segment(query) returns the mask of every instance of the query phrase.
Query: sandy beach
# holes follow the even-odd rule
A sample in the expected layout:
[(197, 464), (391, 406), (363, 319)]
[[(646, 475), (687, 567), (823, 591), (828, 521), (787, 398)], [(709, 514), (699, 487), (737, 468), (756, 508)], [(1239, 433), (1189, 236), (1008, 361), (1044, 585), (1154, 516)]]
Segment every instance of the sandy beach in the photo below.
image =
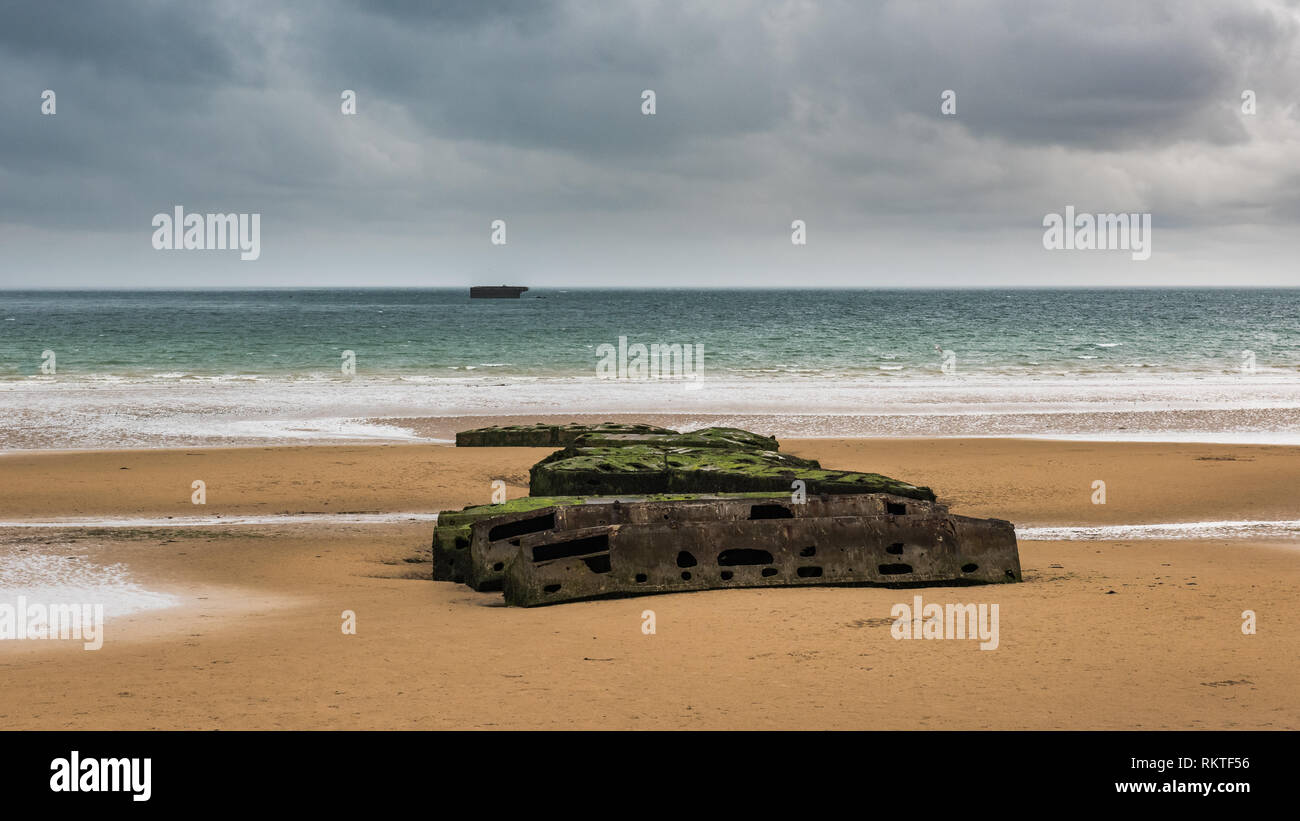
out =
[[(428, 513), (487, 501), (493, 479), (505, 479), (510, 497), (526, 493), (528, 469), (547, 449), (468, 449), (422, 444), (6, 453), (0, 462), (0, 550), (6, 558), (42, 553), (92, 565), (124, 565), (140, 586), (176, 596), (177, 605), (109, 619), (103, 649), (89, 652), (70, 641), (0, 642), (0, 674), (7, 688), (0, 723), (6, 729), (540, 728), (1143, 729), (1300, 727), (1294, 696), (1300, 635), (1292, 616), (1300, 604), (1300, 543), (1237, 539), (1020, 542), (1024, 584), (960, 588), (824, 588), (737, 590), (599, 601), (532, 609), (505, 608), (498, 595), (429, 580), (430, 521), (284, 523), (163, 528), (23, 528), (14, 523), (63, 519), (308, 514)], [(1010, 519), (1019, 526), (1117, 524), (1300, 518), (1300, 453), (1284, 446), (1071, 442), (999, 439), (784, 439), (783, 449), (836, 468), (873, 470), (932, 487), (957, 513)], [(972, 641), (894, 641), (890, 608), (919, 593), (928, 601), (998, 603), (1001, 612), (1000, 647), (984, 652)], [(207, 505), (191, 505), (191, 482), (206, 483)], [(1257, 613), (1258, 634), (1242, 635), (1244, 610)], [(356, 612), (356, 636), (340, 631), (343, 610)], [(1107, 504), (1092, 504), (1094, 480), (1106, 482)], [(641, 633), (644, 610), (655, 611), (656, 634)]]

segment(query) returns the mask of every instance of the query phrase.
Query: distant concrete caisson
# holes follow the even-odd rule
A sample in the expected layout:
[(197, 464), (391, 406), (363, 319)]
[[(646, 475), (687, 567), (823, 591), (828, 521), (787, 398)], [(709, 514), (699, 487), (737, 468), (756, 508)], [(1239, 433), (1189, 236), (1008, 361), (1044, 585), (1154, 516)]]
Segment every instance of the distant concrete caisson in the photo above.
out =
[(529, 290), (526, 286), (471, 286), (469, 296), (473, 299), (518, 299), (521, 294)]

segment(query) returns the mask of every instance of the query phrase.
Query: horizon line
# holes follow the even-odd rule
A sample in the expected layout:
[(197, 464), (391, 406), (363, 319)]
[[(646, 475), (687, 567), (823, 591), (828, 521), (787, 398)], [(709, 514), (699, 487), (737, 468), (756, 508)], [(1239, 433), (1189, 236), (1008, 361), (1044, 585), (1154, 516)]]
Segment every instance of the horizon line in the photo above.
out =
[[(1191, 290), (1300, 290), (1300, 285), (1187, 285), (1146, 284), (1142, 285), (968, 285), (954, 286), (932, 285), (900, 286), (774, 286), (752, 285), (747, 286), (725, 285), (714, 286), (680, 285), (658, 287), (603, 285), (538, 285), (505, 287), (526, 287), (530, 291), (543, 290), (586, 291), (975, 291), (1002, 290), (1042, 291)], [(28, 287), (0, 285), (0, 292), (151, 292), (327, 291), (336, 290), (372, 291), (389, 290), (427, 291), (444, 290), (466, 290), (479, 285), (275, 285), (207, 286), (60, 286)]]

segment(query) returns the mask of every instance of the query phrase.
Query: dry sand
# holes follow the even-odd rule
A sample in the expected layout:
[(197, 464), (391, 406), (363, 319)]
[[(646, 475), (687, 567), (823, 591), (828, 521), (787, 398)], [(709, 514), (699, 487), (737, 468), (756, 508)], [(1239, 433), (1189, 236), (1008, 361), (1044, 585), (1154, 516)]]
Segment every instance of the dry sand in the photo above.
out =
[[(718, 591), (519, 609), (502, 607), (499, 595), (428, 581), (430, 522), (380, 525), (293, 525), (121, 530), (0, 530), (0, 551), (32, 550), (126, 564), (145, 587), (177, 594), (184, 604), (109, 621), (104, 648), (88, 653), (75, 642), (0, 642), (0, 728), (943, 728), (1298, 728), (1300, 544), (1233, 541), (1021, 543), (1025, 584), (966, 588), (816, 588)], [(325, 512), (428, 512), (487, 501), (492, 479), (505, 478), (511, 496), (525, 493), (528, 468), (546, 449), (473, 449), (412, 445), (0, 454), (0, 520), (87, 516), (174, 516)], [(1300, 452), (1284, 447), (940, 439), (936, 440), (791, 440), (783, 448), (833, 467), (873, 470), (931, 486), (960, 513), (1007, 518), (1021, 525), (1300, 518)], [(986, 602), (1000, 605), (1000, 647), (982, 652), (973, 641), (894, 641), (889, 609), (919, 593), (928, 602)], [(208, 505), (189, 502), (193, 479), (207, 482)], [(1258, 635), (1241, 634), (1241, 612), (1258, 613)], [(342, 635), (341, 611), (356, 611), (358, 635)], [(1107, 505), (1090, 503), (1095, 479), (1107, 482)], [(655, 611), (658, 632), (642, 634), (642, 612)]]

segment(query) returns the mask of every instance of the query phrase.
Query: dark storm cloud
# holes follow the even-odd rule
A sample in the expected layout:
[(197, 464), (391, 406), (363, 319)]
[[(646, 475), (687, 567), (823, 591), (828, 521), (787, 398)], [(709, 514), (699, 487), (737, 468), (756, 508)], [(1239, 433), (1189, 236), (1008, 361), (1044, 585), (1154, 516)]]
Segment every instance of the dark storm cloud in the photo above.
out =
[[(1249, 234), (1250, 248), (1282, 263), (1300, 204), (1294, 169), (1300, 161), (1300, 8), (1280, 0), (1228, 4), (1189, 2), (954, 3), (760, 2), (325, 2), (180, 4), (136, 1), (5, 4), (0, 38), (0, 241), (14, 252), (0, 274), (0, 286), (28, 283), (51, 237), (62, 237), (71, 260), (92, 231), (146, 249), (149, 217), (178, 203), (206, 211), (260, 211), (276, 236), (259, 266), (272, 273), (301, 270), (343, 241), (377, 244), (391, 270), (436, 259), (448, 269), (566, 271), (638, 255), (652, 261), (672, 257), (686, 283), (724, 271), (738, 285), (774, 256), (795, 216), (811, 220), (811, 241), (801, 262), (830, 276), (887, 251), (905, 261), (977, 241), (991, 273), (1041, 265), (1033, 247), (1042, 215), (1070, 203), (1091, 210), (1152, 210), (1164, 230), (1197, 229), (1195, 244), (1167, 234), (1157, 249), (1210, 248), (1217, 226)], [(484, 260), (487, 219), (512, 218), (511, 255)], [(40, 117), (40, 91), (58, 92), (58, 115)], [(358, 116), (340, 115), (341, 90), (358, 92)], [(957, 117), (940, 116), (940, 92), (957, 92)], [(655, 117), (640, 114), (642, 89), (658, 94)], [(1242, 116), (1242, 90), (1258, 94), (1259, 114)]]
[(224, 83), (239, 79), (239, 74), (262, 56), (249, 46), (257, 41), (250, 35), (257, 25), (257, 20), (222, 14), (217, 6), (138, 0), (33, 3), (16, 0), (4, 4), (0, 29), (0, 48), (6, 56), (61, 72), (85, 68), (106, 79), (133, 77), (154, 84)]
[(956, 4), (943, 15), (930, 14), (925, 4), (890, 4), (867, 14), (844, 14), (808, 32), (820, 48), (808, 48), (802, 76), (831, 84), (839, 98), (866, 114), (905, 111), (931, 116), (939, 89), (957, 90), (960, 122), (976, 134), (1030, 144), (1055, 144), (1100, 149), (1161, 145), (1180, 140), (1230, 142), (1246, 139), (1235, 103), (1244, 88), (1273, 88), (1290, 93), (1296, 78), (1273, 73), (1295, 60), (1298, 21), (1275, 10), (1225, 5), (1113, 2), (1054, 4), (1017, 0), (998, 4)]
[[(423, 126), (442, 136), (533, 148), (553, 148), (598, 155), (643, 153), (654, 147), (691, 138), (756, 131), (775, 126), (787, 111), (782, 66), (769, 58), (770, 36), (757, 16), (718, 20), (698, 11), (653, 15), (611, 2), (566, 7), (568, 14), (550, 5), (526, 4), (526, 14), (446, 15), (445, 10), (394, 17), (351, 5), (349, 13), (306, 20), (309, 47), (298, 56), (313, 77), (353, 83), (373, 98), (400, 105)], [(640, 114), (640, 94), (649, 87), (664, 99), (653, 123)]]
[(345, 5), (363, 14), (390, 18), (404, 25), (411, 24), (433, 26), (461, 26), (479, 24), (486, 20), (503, 20), (516, 23), (552, 16), (560, 6), (551, 0), (497, 0), (493, 2), (478, 0), (445, 0), (441, 2), (426, 0), (351, 0)]

